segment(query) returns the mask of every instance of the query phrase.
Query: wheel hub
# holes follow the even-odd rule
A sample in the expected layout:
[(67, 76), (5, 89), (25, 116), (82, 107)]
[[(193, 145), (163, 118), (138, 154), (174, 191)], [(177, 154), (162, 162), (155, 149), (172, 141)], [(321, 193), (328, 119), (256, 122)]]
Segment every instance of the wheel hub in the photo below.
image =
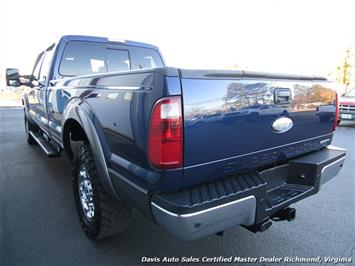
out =
[(95, 208), (93, 198), (93, 193), (92, 184), (86, 169), (84, 165), (80, 168), (78, 182), (79, 186), (78, 187), (79, 191), (79, 195), (82, 209), (85, 216), (88, 220), (92, 220), (94, 218)]

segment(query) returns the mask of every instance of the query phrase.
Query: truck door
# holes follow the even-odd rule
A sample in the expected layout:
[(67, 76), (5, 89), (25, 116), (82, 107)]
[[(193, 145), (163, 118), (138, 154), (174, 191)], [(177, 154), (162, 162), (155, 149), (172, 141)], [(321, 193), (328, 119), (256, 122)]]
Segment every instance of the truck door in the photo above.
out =
[(42, 52), (37, 58), (34, 69), (32, 74), (31, 85), (29, 89), (28, 95), (30, 107), (30, 114), (33, 119), (42, 129), (46, 131), (48, 121), (46, 112), (45, 103), (45, 92), (46, 86), (41, 78), (41, 69), (43, 61), (45, 56), (45, 52)]
[(51, 137), (58, 141), (58, 136), (60, 136), (60, 129), (58, 134), (55, 118), (54, 120), (53, 115), (54, 110), (50, 99), (55, 91), (55, 83), (53, 79), (53, 66), (55, 62), (55, 56), (54, 56), (56, 49), (55, 50), (56, 45), (54, 44), (47, 48), (46, 50), (44, 58), (40, 72), (40, 83), (45, 84), (41, 93), (43, 93), (44, 109), (46, 114), (47, 122), (47, 132)]
[(31, 109), (30, 114), (41, 128), (48, 133), (48, 122), (49, 120), (47, 110), (47, 89), (50, 84), (52, 64), (53, 55), (55, 50), (55, 44), (53, 44), (38, 56), (34, 69), (32, 78), (31, 87), (29, 95), (29, 100)]

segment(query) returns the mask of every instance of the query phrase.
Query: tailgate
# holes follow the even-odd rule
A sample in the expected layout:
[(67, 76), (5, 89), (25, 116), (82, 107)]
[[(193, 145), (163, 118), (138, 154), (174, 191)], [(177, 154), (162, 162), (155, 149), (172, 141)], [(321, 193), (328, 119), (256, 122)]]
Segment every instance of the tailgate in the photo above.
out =
[(184, 128), (184, 183), (188, 185), (198, 183), (228, 175), (257, 168), (261, 166), (285, 160), (327, 146), (331, 141), (335, 116), (335, 91), (330, 88), (330, 84), (326, 80), (303, 77), (285, 76), (272, 76), (251, 74), (247, 75), (243, 72), (217, 72), (217, 73), (181, 70), (181, 77), (183, 96)]

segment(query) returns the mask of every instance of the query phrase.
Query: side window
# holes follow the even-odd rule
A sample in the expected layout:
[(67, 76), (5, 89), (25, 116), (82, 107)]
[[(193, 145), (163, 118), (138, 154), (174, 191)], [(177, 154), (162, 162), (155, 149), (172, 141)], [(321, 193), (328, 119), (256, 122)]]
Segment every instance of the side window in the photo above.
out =
[(106, 54), (107, 62), (108, 72), (121, 71), (125, 71), (130, 70), (130, 64), (128, 51), (115, 49), (106, 49)]
[(147, 48), (137, 47), (135, 47), (130, 49), (131, 63), (131, 68), (132, 70), (139, 69), (154, 68), (159, 67), (163, 67), (163, 63), (161, 58), (159, 54), (156, 50)]
[(39, 80), (40, 76), (40, 70), (42, 65), (44, 54), (44, 52), (42, 52), (37, 58), (36, 64), (33, 71), (33, 75), (35, 80)]
[(55, 49), (53, 47), (51, 50), (46, 52), (44, 56), (44, 58), (40, 72), (39, 80), (41, 81), (45, 81), (48, 80), (50, 70), (52, 62)]
[(76, 41), (72, 41), (66, 45), (59, 69), (59, 73), (64, 76), (76, 76), (88, 74), (101, 73), (107, 72), (106, 60), (105, 55), (105, 48), (103, 44), (97, 43), (92, 43)]

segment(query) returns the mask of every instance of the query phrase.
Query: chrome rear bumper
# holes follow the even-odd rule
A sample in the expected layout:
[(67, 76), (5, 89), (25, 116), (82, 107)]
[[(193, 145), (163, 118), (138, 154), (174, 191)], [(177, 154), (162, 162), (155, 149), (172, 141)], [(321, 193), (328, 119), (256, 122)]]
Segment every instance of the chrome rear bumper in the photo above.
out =
[[(346, 156), (345, 150), (335, 147), (329, 146), (324, 149), (292, 160), (287, 164), (268, 169), (263, 171), (237, 176), (229, 177), (172, 193), (154, 195), (151, 204), (151, 210), (156, 223), (177, 238), (184, 240), (192, 240), (223, 231), (223, 230), (240, 225), (248, 227), (256, 225), (266, 221), (281, 210), (286, 208), (291, 204), (317, 193), (322, 185), (338, 174), (344, 163)], [(243, 183), (243, 187), (237, 185)]]
[(197, 212), (186, 214), (179, 214), (168, 211), (156, 204), (152, 202), (152, 209), (155, 219), (159, 225), (179, 239), (186, 240), (192, 240), (221, 231), (227, 228), (233, 227), (237, 225), (251, 225), (255, 222), (256, 204), (256, 200), (255, 196), (249, 196), (228, 203)]

